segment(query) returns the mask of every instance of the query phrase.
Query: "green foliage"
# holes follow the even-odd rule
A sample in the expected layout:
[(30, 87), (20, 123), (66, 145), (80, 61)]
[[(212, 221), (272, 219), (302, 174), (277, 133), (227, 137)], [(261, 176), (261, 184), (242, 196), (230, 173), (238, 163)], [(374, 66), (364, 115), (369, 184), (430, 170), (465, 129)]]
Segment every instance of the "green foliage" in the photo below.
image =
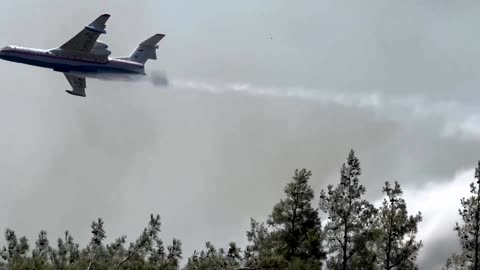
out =
[(400, 196), (404, 195), (399, 183), (395, 181), (393, 189), (388, 181), (386, 182), (383, 191), (387, 196), (379, 210), (379, 222), (381, 237), (379, 242), (381, 253), (381, 263), (382, 269), (388, 270), (395, 269), (414, 269), (417, 255), (422, 246), (422, 242), (417, 242), (415, 236), (416, 236), (418, 223), (422, 221), (421, 212), (414, 216), (408, 216), (407, 208), (405, 200)]
[(283, 255), (287, 261), (297, 258), (306, 261), (311, 260), (319, 262), (325, 255), (322, 249), (321, 242), (321, 225), (318, 210), (313, 208), (311, 204), (314, 197), (314, 190), (309, 186), (308, 181), (311, 176), (311, 172), (304, 169), (300, 170), (296, 170), (292, 182), (288, 183), (284, 189), (286, 197), (274, 206), (272, 213), (266, 223), (275, 229), (278, 240), (277, 244), (281, 255)]
[(182, 254), (181, 241), (175, 238), (174, 238), (171, 245), (167, 247), (168, 252), (166, 254), (162, 239), (156, 239), (156, 246), (150, 250), (150, 255), (148, 261), (151, 267), (155, 269), (178, 269), (180, 259), (182, 259)]
[(458, 264), (462, 265), (467, 269), (480, 269), (480, 187), (479, 189), (480, 181), (480, 160), (474, 174), (477, 181), (470, 183), (470, 190), (471, 196), (467, 198), (463, 198), (460, 200), (462, 207), (459, 211), (459, 215), (461, 216), (463, 222), (461, 224), (457, 223), (454, 228), (460, 240), (462, 250), (461, 254), (453, 255), (447, 262), (447, 269), (456, 269), (454, 267), (458, 267)]
[(442, 270), (465, 270), (465, 265), (466, 267), (467, 263), (466, 257), (461, 254), (457, 254), (453, 253), (451, 257), (447, 259), (445, 266)]
[(309, 269), (321, 269), (322, 261), (325, 257), (325, 253), (322, 246), (322, 233), (320, 220), (318, 210), (313, 208), (311, 203), (314, 198), (314, 192), (308, 183), (311, 173), (305, 169), (300, 170), (296, 170), (292, 181), (285, 186), (284, 191), (286, 197), (280, 200), (273, 208), (272, 214), (268, 217), (267, 224), (273, 231), (268, 231), (267, 227), (262, 223), (260, 224), (252, 219), (251, 222), (251, 228), (247, 235), (248, 240), (250, 244), (247, 248), (245, 254), (246, 265), (250, 267), (255, 267), (281, 269), (301, 269), (300, 265)]
[[(416, 241), (417, 225), (422, 220), (420, 212), (415, 216), (408, 216), (400, 185), (396, 182), (394, 188), (387, 182), (382, 190), (387, 196), (379, 210), (363, 198), (366, 190), (358, 181), (361, 173), (360, 162), (351, 149), (346, 162), (340, 169), (340, 182), (336, 186), (330, 185), (320, 192), (319, 209), (312, 206), (315, 194), (309, 183), (311, 171), (304, 169), (296, 170), (292, 179), (284, 188), (284, 197), (274, 205), (271, 213), (264, 223), (251, 219), (250, 228), (246, 233), (248, 243), (243, 252), (234, 242), (229, 242), (228, 247), (217, 249), (211, 242), (206, 242), (205, 248), (199, 252), (195, 251), (188, 259), (184, 269), (189, 270), (219, 269), (230, 270), (250, 269), (301, 270), (321, 270), (326, 261), (327, 269), (363, 269), (367, 270), (392, 269), (416, 269), (416, 257), (422, 245), (421, 241)], [(127, 244), (126, 236), (122, 235), (110, 243), (104, 243), (107, 236), (104, 221), (100, 218), (91, 223), (91, 238), (85, 248), (80, 248), (68, 231), (55, 242), (49, 242), (46, 231), (40, 231), (34, 247), (30, 250), (30, 245), (25, 237), (18, 238), (13, 230), (7, 229), (5, 233), (6, 244), (0, 251), (0, 270), (6, 269), (47, 270), (59, 269), (66, 270), (179, 270), (182, 257), (182, 242), (175, 238), (167, 245), (160, 239), (161, 225), (160, 216), (152, 214), (146, 227), (135, 241)], [(446, 269), (464, 269), (463, 266), (471, 266), (476, 253), (471, 250), (478, 247), (479, 202), (478, 187), (472, 184), (472, 197), (461, 200), (463, 209), (460, 213), (465, 223), (461, 226), (457, 224), (456, 229), (460, 236), (464, 250), (462, 254), (452, 256), (447, 262)], [(319, 210), (327, 214), (326, 226), (322, 227)], [(480, 162), (475, 176), (479, 178)]]
[(169, 270), (179, 269), (179, 261), (182, 257), (181, 242), (177, 239), (173, 239), (172, 244), (167, 247), (168, 253), (164, 252), (162, 241), (158, 237), (161, 224), (159, 215), (151, 215), (149, 223), (140, 236), (127, 250), (124, 246), (126, 239), (125, 235), (120, 237), (110, 244), (104, 244), (106, 233), (102, 218), (92, 222), (92, 237), (86, 248), (80, 250), (78, 244), (74, 243), (74, 239), (67, 230), (63, 238), (58, 239), (56, 248), (50, 246), (45, 230), (40, 232), (34, 248), (30, 255), (28, 241), (22, 236), (18, 241), (14, 231), (7, 229), (5, 235), (7, 246), (1, 250), (0, 255), (4, 262), (0, 264), (0, 269), (32, 269), (40, 270), (61, 269), (66, 270), (135, 269), (152, 270), (156, 269)]
[(369, 249), (373, 229), (374, 230), (376, 210), (372, 204), (362, 198), (366, 190), (364, 186), (359, 184), (359, 177), (361, 173), (360, 163), (353, 150), (351, 150), (347, 159), (347, 165), (343, 164), (340, 173), (341, 174), (340, 183), (335, 187), (332, 185), (328, 185), (328, 192), (322, 190), (320, 194), (320, 207), (324, 212), (328, 214), (328, 222), (324, 229), (327, 235), (327, 241), (329, 249), (329, 253), (332, 254), (327, 263), (328, 269), (373, 269), (376, 261), (374, 251)]
[(29, 249), (29, 245), (27, 240), (24, 236), (18, 239), (14, 231), (8, 228), (5, 233), (5, 239), (7, 243), (7, 247), (3, 247), (3, 248), (0, 252), (0, 257), (6, 261), (8, 268), (13, 270), (20, 269), (25, 269), (28, 267), (29, 261), (27, 258), (27, 253)]
[(206, 242), (206, 250), (200, 252), (194, 251), (193, 255), (188, 259), (188, 262), (184, 269), (185, 270), (215, 270), (219, 269), (234, 270), (240, 267), (241, 262), (240, 249), (232, 241), (229, 245), (227, 252), (222, 248), (217, 250), (210, 242)]
[(278, 245), (278, 233), (274, 232), (269, 232), (264, 222), (260, 223), (253, 219), (251, 219), (250, 229), (247, 233), (247, 239), (249, 243), (246, 248), (244, 255), (245, 265), (250, 268), (273, 269), (280, 269), (285, 268), (288, 263), (284, 257), (278, 253), (279, 246)]

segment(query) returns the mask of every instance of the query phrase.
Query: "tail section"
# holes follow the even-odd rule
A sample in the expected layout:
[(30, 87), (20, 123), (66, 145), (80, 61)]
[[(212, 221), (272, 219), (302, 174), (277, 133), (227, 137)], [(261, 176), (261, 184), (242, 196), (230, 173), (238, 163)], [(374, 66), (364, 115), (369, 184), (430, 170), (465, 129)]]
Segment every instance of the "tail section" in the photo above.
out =
[(159, 46), (157, 45), (160, 41), (165, 35), (163, 34), (156, 34), (139, 44), (137, 47), (131, 54), (128, 58), (131, 62), (132, 61), (139, 63), (144, 64), (150, 59), (155, 60), (157, 59), (156, 50)]

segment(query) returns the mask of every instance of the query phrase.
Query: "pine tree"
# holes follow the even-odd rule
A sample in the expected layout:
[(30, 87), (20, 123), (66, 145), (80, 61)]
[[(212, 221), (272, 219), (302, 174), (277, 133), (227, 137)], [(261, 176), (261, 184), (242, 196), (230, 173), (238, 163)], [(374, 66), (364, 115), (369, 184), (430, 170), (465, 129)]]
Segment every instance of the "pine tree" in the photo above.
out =
[(168, 266), (172, 269), (178, 269), (179, 267), (179, 263), (182, 258), (182, 242), (178, 239), (174, 238), (171, 245), (167, 247), (169, 254), (168, 253), (167, 258)]
[(447, 259), (445, 266), (442, 270), (465, 270), (466, 260), (465, 256), (462, 256), (464, 255), (453, 253), (450, 258)]
[(42, 269), (46, 267), (49, 263), (49, 253), (50, 249), (49, 242), (47, 236), (47, 232), (43, 230), (38, 234), (38, 239), (35, 244), (36, 244), (35, 248), (32, 252), (32, 255), (33, 263), (36, 269)]
[(250, 229), (247, 233), (247, 239), (249, 243), (245, 250), (244, 255), (245, 267), (253, 269), (284, 269), (288, 263), (278, 250), (279, 246), (278, 247), (277, 233), (269, 231), (265, 223), (261, 223), (252, 218), (250, 225)]
[(125, 254), (124, 258), (114, 265), (112, 269), (130, 269), (134, 268), (139, 265), (143, 265), (147, 263), (145, 260), (148, 255), (152, 252), (154, 243), (157, 242), (158, 244), (158, 233), (159, 235), (161, 225), (160, 216), (151, 214), (150, 216), (150, 220), (147, 227), (143, 231), (139, 238), (133, 243), (131, 243), (128, 249)]
[[(7, 245), (0, 250), (0, 269), (16, 270), (21, 269), (51, 270), (55, 269), (68, 270), (91, 270), (95, 269), (116, 270), (136, 269), (151, 270), (157, 269), (168, 270), (178, 270), (182, 252), (181, 241), (175, 238), (167, 248), (167, 254), (163, 246), (163, 242), (157, 237), (160, 230), (160, 216), (151, 214), (149, 224), (143, 231), (139, 238), (126, 249), (124, 245), (126, 241), (126, 236), (118, 237), (113, 243), (105, 244), (106, 234), (103, 220), (99, 218), (91, 223), (92, 237), (86, 248), (80, 250), (78, 244), (74, 243), (73, 238), (67, 230), (63, 238), (59, 238), (56, 246), (50, 246), (46, 231), (40, 231), (34, 248), (29, 255), (29, 245), (25, 236), (18, 239), (13, 230), (7, 229), (5, 235)], [(234, 245), (231, 250), (236, 250)]]
[(23, 235), (19, 240), (17, 237), (15, 232), (11, 229), (7, 229), (5, 233), (5, 239), (7, 242), (7, 247), (3, 247), (3, 248), (0, 252), (0, 256), (6, 263), (9, 269), (23, 269), (27, 268), (28, 264), (29, 264), (28, 255), (29, 246), (27, 238)]
[(241, 266), (242, 258), (241, 254), (240, 256), (241, 250), (239, 247), (238, 248), (235, 242), (230, 242), (228, 245), (228, 249), (225, 256), (226, 264), (233, 267), (233, 268), (237, 268)]
[(126, 242), (126, 238), (128, 238), (124, 235), (121, 236), (116, 238), (113, 243), (107, 244), (106, 247), (106, 251), (111, 266), (117, 264), (127, 256), (127, 251), (124, 246)]
[(171, 245), (167, 246), (168, 253), (166, 253), (163, 245), (163, 241), (160, 239), (156, 239), (156, 248), (151, 250), (151, 254), (149, 258), (149, 262), (151, 266), (157, 269), (167, 270), (174, 269), (178, 269), (180, 259), (182, 259), (182, 254), (181, 241), (175, 238), (174, 238)]
[(361, 173), (360, 163), (353, 150), (351, 150), (347, 159), (347, 165), (343, 164), (340, 171), (341, 176), (340, 183), (335, 187), (329, 184), (327, 193), (323, 189), (320, 194), (320, 207), (328, 216), (328, 221), (325, 229), (329, 248), (330, 258), (327, 263), (328, 269), (354, 269), (358, 268), (365, 269), (372, 269), (376, 259), (373, 253), (369, 249), (370, 234), (372, 234), (374, 228), (376, 209), (371, 203), (362, 198), (366, 190), (364, 186), (359, 184), (359, 177)]
[(107, 268), (107, 260), (108, 256), (107, 256), (105, 247), (103, 241), (106, 237), (106, 233), (104, 229), (104, 221), (99, 217), (98, 220), (92, 222), (91, 229), (92, 237), (85, 251), (88, 255), (88, 263), (87, 270), (103, 268)]
[(404, 193), (396, 180), (392, 189), (390, 182), (386, 182), (383, 191), (387, 196), (379, 210), (379, 221), (381, 236), (379, 243), (381, 252), (381, 263), (382, 269), (388, 270), (397, 269), (414, 269), (417, 255), (422, 245), (421, 241), (417, 242), (415, 236), (416, 236), (418, 223), (422, 221), (422, 217), (420, 212), (414, 216), (408, 216), (407, 208), (405, 200), (401, 197)]
[(467, 198), (463, 198), (460, 200), (462, 207), (459, 211), (459, 215), (461, 216), (463, 222), (460, 224), (457, 222), (454, 228), (460, 240), (462, 253), (455, 255), (449, 260), (450, 266), (450, 270), (456, 262), (460, 262), (468, 269), (480, 269), (480, 162), (479, 160), (475, 173), (476, 181), (470, 184), (470, 190), (471, 196)]
[(267, 222), (267, 224), (275, 229), (279, 241), (278, 243), (279, 251), (288, 262), (297, 259), (315, 264), (321, 269), (321, 261), (325, 258), (325, 254), (322, 248), (322, 240), (321, 225), (318, 210), (313, 208), (311, 203), (314, 198), (314, 192), (308, 182), (312, 172), (305, 169), (300, 170), (296, 169), (292, 181), (285, 186), (284, 191), (286, 197), (276, 204)]
[(251, 221), (251, 229), (247, 233), (247, 238), (249, 242), (244, 253), (245, 263), (245, 267), (268, 269), (321, 269), (322, 263), (326, 256), (322, 244), (323, 237), (318, 210), (312, 207), (311, 203), (314, 198), (314, 191), (309, 185), (308, 181), (311, 176), (311, 171), (296, 169), (292, 180), (284, 188), (285, 198), (281, 199), (273, 208), (272, 212), (267, 221), (268, 228), (264, 223), (259, 223), (253, 219)]
[(187, 264), (183, 269), (186, 270), (235, 270), (240, 267), (241, 259), (240, 253), (240, 249), (233, 242), (229, 243), (228, 252), (221, 248), (217, 250), (214, 245), (210, 242), (206, 242), (206, 250), (202, 250), (201, 252), (194, 251), (193, 255), (189, 258)]

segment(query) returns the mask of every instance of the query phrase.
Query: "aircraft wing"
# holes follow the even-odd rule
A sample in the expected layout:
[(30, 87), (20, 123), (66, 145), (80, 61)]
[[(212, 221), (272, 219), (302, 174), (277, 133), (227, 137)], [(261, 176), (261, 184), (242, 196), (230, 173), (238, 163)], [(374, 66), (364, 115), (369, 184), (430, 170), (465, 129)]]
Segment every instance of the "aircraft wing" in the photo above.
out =
[(103, 14), (93, 21), (93, 22), (86, 26), (76, 35), (60, 47), (65, 50), (71, 51), (88, 52), (92, 49), (96, 42), (98, 38), (101, 34), (106, 34), (105, 27), (106, 29), (106, 23), (110, 16), (109, 14)]
[(79, 77), (64, 73), (65, 76), (68, 81), (72, 87), (73, 90), (66, 90), (66, 92), (72, 95), (86, 97), (85, 91), (86, 87), (86, 81), (85, 77)]

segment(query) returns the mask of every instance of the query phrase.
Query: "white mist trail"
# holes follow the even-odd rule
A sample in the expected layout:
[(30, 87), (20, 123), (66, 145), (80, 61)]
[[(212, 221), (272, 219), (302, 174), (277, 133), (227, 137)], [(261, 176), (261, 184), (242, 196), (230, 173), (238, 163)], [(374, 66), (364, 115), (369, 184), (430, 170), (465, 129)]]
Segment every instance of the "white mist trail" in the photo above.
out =
[(268, 96), (282, 98), (292, 98), (309, 101), (315, 101), (324, 104), (332, 104), (369, 109), (388, 114), (388, 116), (394, 116), (400, 113), (405, 117), (405, 112), (413, 116), (417, 117), (437, 115), (443, 116), (447, 115), (452, 116), (459, 113), (471, 113), (476, 112), (475, 108), (466, 106), (454, 101), (430, 101), (425, 97), (419, 95), (415, 96), (391, 96), (383, 94), (379, 91), (348, 93), (331, 89), (317, 89), (301, 87), (266, 87), (244, 83), (217, 83), (187, 80), (182, 80), (174, 79), (169, 84), (175, 89), (181, 89), (193, 91), (203, 91), (216, 94), (237, 93), (255, 96)]
[(311, 89), (300, 87), (281, 88), (279, 87), (267, 87), (257, 86), (247, 83), (229, 83), (225, 84), (204, 82), (187, 80), (172, 80), (171, 85), (176, 88), (200, 91), (204, 91), (212, 93), (238, 93), (256, 96), (265, 96), (291, 98), (322, 102), (323, 103), (337, 103), (350, 106), (369, 107), (376, 107), (381, 105), (379, 98), (381, 97), (376, 93), (356, 95), (349, 95), (337, 93), (332, 95), (330, 91), (324, 91), (317, 89)]
[(154, 71), (148, 77), (148, 81), (156, 87), (167, 87), (174, 91), (185, 91), (206, 92), (216, 94), (224, 94), (233, 93), (253, 96), (294, 99), (312, 102), (317, 102), (324, 105), (333, 104), (348, 107), (360, 108), (372, 111), (378, 117), (396, 120), (429, 120), (433, 117), (442, 118), (445, 122), (443, 136), (460, 136), (468, 138), (480, 138), (480, 109), (454, 100), (437, 100), (421, 95), (394, 95), (379, 91), (362, 91), (351, 93), (329, 89), (308, 88), (300, 86), (289, 87), (267, 86), (256, 85), (249, 83), (230, 83), (206, 81), (183, 79), (169, 79), (164, 71)]

